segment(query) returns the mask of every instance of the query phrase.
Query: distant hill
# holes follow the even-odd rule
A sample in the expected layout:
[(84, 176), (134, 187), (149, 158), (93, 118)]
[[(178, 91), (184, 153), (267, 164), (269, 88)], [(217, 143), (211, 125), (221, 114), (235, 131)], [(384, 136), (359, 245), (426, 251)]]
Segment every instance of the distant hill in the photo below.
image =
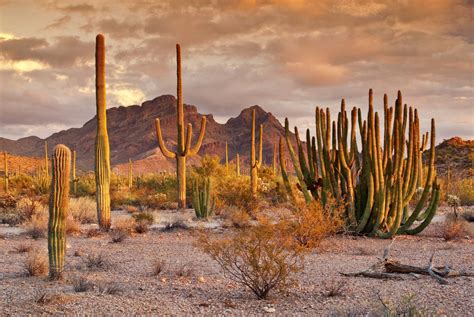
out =
[[(111, 165), (118, 165), (118, 169), (130, 159), (134, 161), (138, 171), (145, 172), (156, 172), (162, 170), (170, 170), (174, 168), (174, 163), (163, 156), (158, 147), (155, 129), (155, 118), (160, 118), (164, 138), (168, 147), (172, 149), (176, 147), (176, 100), (174, 96), (164, 95), (145, 102), (141, 106), (137, 105), (116, 107), (107, 110), (107, 116), (111, 153)], [(223, 158), (225, 151), (225, 142), (228, 141), (229, 157), (232, 161), (239, 152), (242, 161), (248, 161), (250, 149), (250, 131), (252, 110), (256, 109), (257, 125), (264, 124), (264, 162), (271, 163), (273, 154), (273, 144), (277, 143), (280, 135), (284, 134), (284, 129), (280, 122), (270, 113), (257, 106), (253, 106), (243, 110), (237, 117), (229, 119), (225, 124), (216, 123), (212, 115), (206, 115), (207, 123), (205, 138), (198, 156), (191, 158), (190, 163), (199, 160), (199, 156), (206, 154), (217, 155)], [(45, 139), (34, 137), (23, 138), (15, 141), (0, 137), (0, 150), (19, 156), (42, 157), (44, 149), (44, 141), (47, 141), (50, 154), (54, 145), (62, 143), (77, 151), (77, 167), (84, 169), (92, 169), (94, 164), (94, 149), (96, 125), (95, 116), (80, 128), (73, 128), (55, 133)], [(196, 107), (192, 105), (185, 105), (185, 122), (193, 124), (193, 145), (199, 132), (202, 114), (198, 113)]]
[(463, 177), (474, 177), (473, 167), (474, 157), (474, 140), (464, 140), (459, 137), (454, 137), (449, 139), (445, 140), (436, 147), (436, 159), (438, 175), (442, 176), (446, 175), (448, 168), (449, 168), (452, 174)]

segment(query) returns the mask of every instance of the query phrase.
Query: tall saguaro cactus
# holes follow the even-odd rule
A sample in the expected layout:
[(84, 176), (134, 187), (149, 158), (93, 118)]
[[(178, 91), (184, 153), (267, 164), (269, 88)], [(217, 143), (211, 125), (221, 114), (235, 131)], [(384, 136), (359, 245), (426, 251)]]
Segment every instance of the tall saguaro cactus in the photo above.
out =
[(76, 151), (73, 151), (72, 160), (72, 176), (73, 192), (75, 196), (77, 193), (77, 184), (79, 179), (76, 176)]
[(133, 160), (129, 159), (129, 163), (128, 178), (128, 188), (131, 190), (133, 186), (133, 176), (132, 161)]
[(160, 120), (158, 117), (155, 122), (158, 141), (160, 149), (164, 156), (168, 158), (176, 159), (176, 168), (178, 188), (178, 208), (186, 208), (186, 158), (193, 155), (197, 154), (201, 146), (205, 134), (206, 122), (206, 117), (202, 116), (201, 129), (196, 144), (191, 148), (192, 130), (192, 125), (188, 123), (185, 138), (184, 115), (184, 107), (182, 93), (181, 66), (181, 54), (180, 45), (176, 43), (177, 67), (177, 147), (175, 152), (170, 151), (166, 146), (161, 131)]
[(228, 144), (226, 140), (225, 147), (225, 164), (226, 172), (228, 172), (229, 160), (228, 148)]
[(71, 152), (65, 145), (59, 144), (54, 148), (52, 159), (52, 178), (49, 205), (48, 240), (49, 268), (49, 279), (56, 280), (61, 278), (64, 266), (66, 242), (66, 235), (65, 224), (68, 211), (70, 182)]
[(45, 172), (45, 176), (48, 180), (49, 178), (49, 164), (48, 149), (48, 145), (46, 140), (44, 143), (44, 156)]
[(107, 129), (106, 106), (106, 94), (105, 71), (105, 40), (103, 35), (99, 34), (96, 38), (96, 96), (97, 118), (97, 131), (95, 145), (95, 167), (96, 189), (97, 214), (100, 228), (107, 231), (111, 227), (110, 208), (110, 149)]
[(8, 162), (8, 156), (7, 152), (4, 152), (4, 187), (5, 193), (8, 193), (9, 189), (9, 179)]
[(251, 153), (250, 157), (251, 179), (251, 191), (253, 195), (257, 194), (258, 170), (261, 166), (262, 162), (262, 154), (263, 132), (263, 124), (260, 125), (259, 134), (258, 155), (258, 159), (256, 156), (255, 132), (256, 126), (256, 117), (255, 109), (253, 109), (252, 112), (251, 138)]
[(238, 153), (236, 155), (236, 172), (237, 176), (240, 176), (240, 157)]

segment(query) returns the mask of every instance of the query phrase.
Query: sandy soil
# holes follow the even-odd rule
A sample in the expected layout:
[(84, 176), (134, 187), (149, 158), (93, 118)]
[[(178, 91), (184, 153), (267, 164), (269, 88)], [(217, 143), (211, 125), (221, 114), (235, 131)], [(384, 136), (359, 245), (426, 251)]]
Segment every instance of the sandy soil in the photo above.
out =
[[(398, 306), (413, 294), (412, 303), (418, 308), (437, 315), (460, 316), (474, 316), (473, 290), (472, 277), (451, 278), (449, 285), (441, 285), (429, 277), (408, 277), (403, 281), (381, 280), (340, 276), (339, 272), (353, 272), (366, 269), (379, 258), (389, 241), (349, 236), (339, 236), (326, 240), (319, 251), (314, 251), (306, 257), (304, 271), (298, 274), (300, 285), (286, 294), (275, 294), (268, 300), (256, 300), (251, 292), (223, 277), (217, 264), (195, 246), (192, 229), (164, 231), (158, 225), (154, 230), (142, 235), (136, 235), (118, 243), (110, 243), (110, 235), (88, 238), (84, 235), (68, 238), (66, 277), (62, 282), (50, 282), (44, 277), (26, 277), (22, 265), (28, 253), (17, 253), (18, 246), (27, 244), (38, 250), (47, 251), (46, 239), (33, 240), (23, 234), (2, 231), (0, 242), (0, 315), (37, 315), (41, 314), (66, 315), (132, 315), (259, 315), (263, 314), (316, 316), (380, 313), (383, 307), (379, 297)], [(414, 237), (399, 236), (392, 246), (391, 255), (404, 263), (425, 266), (431, 254), (436, 251), (435, 264), (473, 271), (474, 249), (472, 241), (468, 239), (446, 243), (438, 234), (440, 224), (434, 223), (421, 235)], [(102, 255), (108, 264), (104, 269), (87, 269), (86, 264), (88, 255)], [(80, 276), (87, 278), (94, 286), (91, 290), (81, 293), (74, 292), (72, 281)], [(344, 283), (341, 296), (329, 297), (326, 294), (334, 283)], [(165, 263), (162, 273), (157, 276), (152, 275), (152, 266), (157, 259)], [(121, 290), (117, 295), (103, 294), (100, 289), (108, 285), (115, 285)], [(43, 293), (51, 300), (47, 303), (38, 303), (37, 300)], [(227, 230), (211, 229), (217, 234), (226, 234)], [(162, 219), (167, 220), (165, 212)]]

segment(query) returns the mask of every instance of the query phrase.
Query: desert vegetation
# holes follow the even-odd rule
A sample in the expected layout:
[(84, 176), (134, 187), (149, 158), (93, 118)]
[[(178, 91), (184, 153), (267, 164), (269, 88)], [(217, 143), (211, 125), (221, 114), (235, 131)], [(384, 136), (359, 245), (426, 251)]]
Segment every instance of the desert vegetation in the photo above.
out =
[[(4, 293), (0, 297), (7, 304), (0, 310), (3, 314), (50, 313), (45, 307), (62, 303), (66, 308), (55, 307), (52, 311), (73, 314), (95, 311), (76, 309), (91, 300), (101, 314), (115, 304), (122, 308), (110, 312), (121, 314), (251, 314), (268, 313), (295, 314), (414, 316), (457, 312), (458, 305), (465, 305), (459, 315), (472, 313), (469, 293), (472, 281), (472, 217), (473, 189), (472, 178), (455, 177), (451, 170), (438, 174), (436, 163), (436, 131), (434, 118), (429, 133), (420, 130), (421, 113), (404, 103), (400, 90), (392, 107), (386, 94), (383, 98), (383, 119), (375, 110), (373, 90), (369, 90), (367, 115), (363, 116), (364, 108), (352, 108), (348, 117), (344, 99), (334, 121), (329, 109), (315, 108), (315, 136), (308, 128), (304, 142), (296, 126), (292, 135), (287, 118), (278, 143), (271, 145), (271, 163), (265, 162), (264, 143), (266, 136), (255, 109), (251, 111), (248, 129), (249, 144), (247, 161), (242, 161), (239, 153), (230, 159), (227, 139), (224, 156), (199, 154), (206, 132), (206, 116), (202, 116), (200, 132), (194, 137), (191, 123), (185, 124), (180, 44), (176, 45), (177, 77), (176, 126), (177, 142), (165, 142), (159, 117), (155, 120), (156, 137), (161, 154), (174, 163), (176, 174), (160, 171), (136, 172), (132, 159), (128, 159), (126, 173), (112, 172), (106, 106), (105, 37), (99, 34), (96, 39), (96, 136), (94, 150), (94, 171), (77, 171), (77, 153), (63, 144), (56, 144), (50, 156), (44, 143), (44, 158), (34, 173), (9, 170), (10, 155), (4, 152), (3, 193), (0, 199), (0, 231), (5, 247), (3, 252), (12, 256), (1, 262), (0, 288), (18, 293), (26, 291), (30, 299)], [(167, 301), (186, 301), (177, 311), (166, 302), (160, 311), (155, 301), (160, 296), (167, 296)], [(125, 307), (116, 303), (132, 301), (132, 307)], [(29, 285), (48, 290), (33, 291)], [(416, 295), (406, 296), (408, 289)]]

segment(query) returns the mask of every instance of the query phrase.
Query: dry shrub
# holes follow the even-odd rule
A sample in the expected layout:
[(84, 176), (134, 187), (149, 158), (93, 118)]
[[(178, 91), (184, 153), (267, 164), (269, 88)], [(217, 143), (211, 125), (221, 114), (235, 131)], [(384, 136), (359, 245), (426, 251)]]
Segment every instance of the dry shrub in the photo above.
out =
[(139, 212), (139, 208), (135, 206), (131, 205), (126, 205), (125, 208), (126, 211), (131, 214), (138, 212)]
[(97, 228), (89, 228), (91, 229), (87, 230), (86, 235), (88, 238), (99, 237), (103, 235), (104, 233), (104, 232)]
[(255, 210), (258, 205), (258, 200), (253, 196), (249, 187), (250, 182), (248, 177), (246, 176), (235, 177), (231, 176), (227, 176), (217, 180), (218, 181), (214, 187), (216, 190), (216, 207), (218, 208), (222, 206), (234, 206), (249, 211)]
[(24, 269), (28, 277), (29, 276), (42, 276), (47, 274), (48, 270), (48, 261), (47, 257), (43, 254), (37, 252), (33, 252), (33, 253), (28, 254), (28, 256), (23, 264)]
[(149, 228), (149, 223), (147, 221), (141, 220), (139, 221), (137, 221), (135, 225), (135, 232), (141, 234), (148, 232)]
[(87, 278), (83, 276), (79, 276), (72, 279), (73, 288), (75, 292), (86, 292), (92, 289), (93, 287), (93, 283), (90, 282)]
[(74, 219), (83, 224), (96, 223), (97, 221), (96, 203), (95, 200), (89, 197), (80, 197), (78, 198), (71, 198), (69, 202), (69, 213)]
[(190, 277), (194, 275), (194, 271), (193, 268), (189, 267), (185, 265), (182, 265), (178, 267), (175, 272), (175, 275), (179, 277)]
[(37, 289), (34, 294), (34, 298), (33, 299), (35, 303), (39, 305), (60, 304), (64, 303), (67, 299), (65, 295), (63, 294), (53, 294), (46, 292), (44, 289), (40, 288), (42, 289)]
[(264, 219), (260, 219), (257, 226), (236, 231), (228, 237), (211, 238), (208, 234), (202, 234), (199, 239), (199, 246), (215, 260), (217, 261), (228, 278), (247, 287), (260, 299), (265, 299), (272, 290), (284, 291), (296, 284), (294, 274), (303, 268), (303, 250), (285, 230), (279, 224), (272, 224)]
[(150, 225), (152, 225), (154, 221), (154, 215), (150, 212), (140, 212), (132, 215), (136, 222), (143, 221), (147, 222)]
[(332, 280), (325, 284), (325, 291), (324, 295), (327, 297), (335, 297), (342, 296), (345, 290), (346, 283), (344, 281), (338, 280)]
[(468, 235), (467, 228), (467, 223), (464, 219), (452, 216), (448, 216), (445, 221), (442, 234), (443, 234), (443, 238), (447, 241), (461, 239)]
[(102, 254), (89, 254), (84, 261), (87, 268), (91, 270), (104, 270), (108, 268), (109, 264)]
[(165, 263), (161, 260), (157, 259), (159, 260), (155, 260), (152, 264), (152, 276), (157, 276), (163, 272), (165, 265)]
[(77, 235), (81, 233), (81, 229), (80, 224), (76, 219), (69, 215), (66, 219), (65, 228), (67, 236), (68, 235)]
[(44, 238), (47, 236), (48, 220), (48, 216), (46, 211), (38, 213), (37, 213), (33, 215), (30, 221), (27, 226), (27, 234), (31, 236), (34, 239)]
[(123, 292), (123, 287), (118, 284), (113, 282), (111, 283), (99, 283), (97, 286), (98, 290), (100, 294), (111, 295), (117, 295)]
[(337, 232), (343, 227), (344, 223), (342, 214), (344, 209), (334, 203), (328, 203), (324, 208), (319, 201), (313, 201), (309, 204), (299, 201), (294, 203), (296, 208), (291, 217), (282, 221), (283, 224), (287, 229), (289, 233), (300, 246), (310, 249), (318, 246), (324, 238)]
[(251, 218), (249, 214), (246, 211), (236, 207), (230, 207), (221, 211), (223, 218), (224, 216), (225, 222), (225, 227), (245, 228), (250, 226), (250, 222)]
[(32, 250), (32, 246), (28, 244), (21, 244), (14, 248), (14, 249), (16, 253), (26, 253), (31, 251)]
[(119, 243), (123, 241), (127, 238), (129, 234), (127, 231), (123, 230), (119, 230), (115, 229), (110, 234), (112, 243)]
[(136, 222), (134, 218), (123, 218), (114, 222), (114, 230), (118, 231), (122, 231), (128, 233), (128, 234), (132, 234), (133, 233)]

